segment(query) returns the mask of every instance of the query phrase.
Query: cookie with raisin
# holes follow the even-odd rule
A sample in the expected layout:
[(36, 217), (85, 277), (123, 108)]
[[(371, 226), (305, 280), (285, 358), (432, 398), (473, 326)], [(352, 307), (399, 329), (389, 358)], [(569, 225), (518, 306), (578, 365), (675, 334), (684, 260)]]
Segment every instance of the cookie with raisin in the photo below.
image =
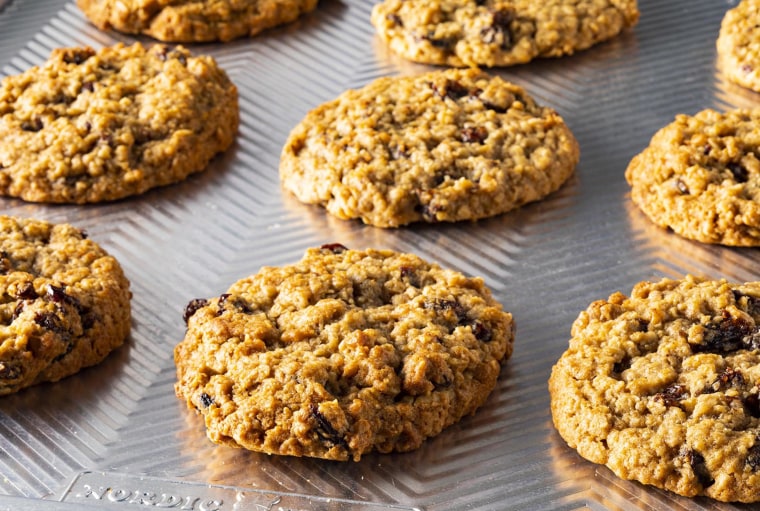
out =
[(760, 34), (756, 28), (760, 23), (760, 0), (743, 0), (735, 7), (727, 11), (722, 21), (718, 38), (716, 43), (718, 56), (718, 66), (724, 75), (731, 81), (760, 93)]
[(735, 246), (760, 246), (760, 158), (760, 138), (757, 126), (760, 121), (760, 110), (734, 110), (722, 113), (708, 108), (693, 116), (681, 114), (655, 134), (647, 147), (630, 161), (625, 176), (631, 188), (631, 199), (656, 225), (669, 228), (681, 236), (702, 242)]
[(371, 21), (379, 36), (393, 52), (407, 59), (422, 63), (453, 66), (508, 66), (525, 63), (537, 58), (569, 55), (614, 37), (638, 22), (639, 12), (636, 0), (514, 0), (510, 1), (492, 0), (386, 0), (374, 6), (371, 15)]
[(130, 330), (130, 298), (129, 283), (119, 263), (81, 230), (68, 224), (54, 224), (40, 220), (0, 216), (0, 317), (3, 327), (0, 331), (0, 395), (9, 394), (39, 382), (53, 382), (100, 362), (113, 350), (123, 344)]
[(264, 267), (256, 274), (238, 281), (217, 298), (191, 300), (185, 312), (187, 334), (175, 349), (178, 397), (204, 418), (208, 437), (214, 442), (265, 453), (339, 460), (358, 460), (368, 452), (401, 452), (416, 449), (426, 440), (480, 407), (494, 388), (503, 362), (511, 355), (514, 333), (512, 315), (504, 311), (480, 278), (468, 277), (410, 254), (384, 250), (352, 250), (333, 244), (307, 250), (300, 262), (278, 267)]
[(688, 497), (703, 496), (726, 502), (760, 502), (760, 282), (740, 284), (687, 276), (683, 278), (637, 283), (628, 297), (618, 291), (605, 300), (595, 301), (573, 322), (569, 346), (552, 369), (549, 384), (553, 422), (563, 439), (585, 459), (608, 466), (619, 477), (651, 485)]
[(144, 34), (165, 42), (205, 42), (218, 41), (225, 42), (245, 36), (253, 36), (267, 29), (295, 21), (298, 17), (315, 9), (318, 0), (164, 0), (148, 2), (144, 0), (77, 0), (77, 4), (91, 22), (102, 30), (114, 29), (129, 34)]
[(358, 90), (350, 90), (312, 110), (291, 132), (281, 153), (280, 174), (283, 187), (304, 203), (322, 205), (330, 214), (345, 219), (360, 219), (365, 223), (381, 227), (396, 227), (416, 222), (436, 223), (479, 219), (501, 214), (554, 192), (572, 175), (580, 156), (578, 143), (560, 115), (551, 108), (537, 104), (523, 88), (476, 69), (450, 69), (413, 76), (380, 78)]
[(156, 45), (148, 49), (137, 43), (131, 46), (121, 44), (96, 50), (87, 47), (55, 49), (47, 62), (20, 74), (4, 78), (0, 84), (0, 194), (35, 202), (64, 203), (90, 203), (114, 200), (143, 193), (152, 188), (178, 182), (192, 174), (204, 170), (214, 155), (227, 149), (234, 141), (239, 121), (237, 90), (224, 71), (209, 56), (194, 56), (185, 48)]

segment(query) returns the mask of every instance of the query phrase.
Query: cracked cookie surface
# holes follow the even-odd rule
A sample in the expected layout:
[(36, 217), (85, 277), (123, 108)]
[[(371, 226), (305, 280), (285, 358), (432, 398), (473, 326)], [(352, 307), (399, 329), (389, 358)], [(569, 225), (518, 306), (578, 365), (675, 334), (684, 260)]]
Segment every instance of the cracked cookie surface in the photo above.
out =
[(175, 348), (178, 381), (175, 387), (178, 397), (204, 416), (208, 437), (215, 442), (272, 454), (307, 456), (336, 460), (357, 460), (368, 452), (410, 451), (481, 406), (496, 384), (502, 362), (511, 356), (514, 330), (511, 314), (502, 310), (480, 278), (472, 278), (424, 261), (415, 255), (383, 250), (349, 250), (339, 245), (328, 245), (307, 251), (299, 263), (281, 267), (264, 267), (255, 275), (238, 281), (219, 297), (191, 301), (184, 315), (188, 325), (185, 339)]
[(346, 91), (337, 98), (312, 110), (291, 132), (281, 154), (280, 171), (282, 185), (302, 202), (324, 206), (330, 214), (345, 219), (360, 219), (365, 223), (381, 227), (396, 227), (415, 222), (449, 222), (490, 217), (542, 198), (556, 190), (572, 175), (580, 157), (578, 143), (561, 117), (553, 109), (539, 105), (521, 88), (502, 79), (474, 69), (452, 69), (407, 77), (383, 77), (360, 89)]
[(110, 28), (130, 34), (146, 34), (156, 39), (168, 42), (195, 42), (226, 41), (245, 36), (253, 36), (266, 29), (294, 21), (301, 15), (315, 9), (318, 0), (77, 0), (77, 5), (98, 28), (105, 30)]
[(760, 23), (760, 0), (742, 0), (736, 7), (727, 11), (722, 21), (718, 39), (716, 43), (718, 55), (718, 66), (728, 79), (738, 84), (760, 93), (760, 32), (756, 29)]
[(585, 458), (609, 467), (617, 476), (666, 489), (688, 497), (704, 495), (722, 501), (757, 502), (760, 496), (760, 283), (733, 284), (688, 276), (683, 279), (638, 283), (628, 297), (619, 292), (591, 304), (573, 323), (569, 347), (553, 368), (549, 382), (553, 421), (561, 436)]
[(213, 156), (233, 144), (239, 121), (237, 89), (212, 58), (205, 56), (192, 56), (187, 49), (156, 45), (147, 50), (138, 43), (131, 46), (119, 44), (96, 51), (90, 48), (55, 49), (46, 64), (4, 79), (0, 85), (0, 194), (35, 202), (70, 203), (89, 203), (113, 200), (142, 193), (152, 188), (181, 181), (191, 174), (204, 170)]
[(734, 110), (723, 113), (708, 109), (691, 116), (682, 114), (654, 135), (647, 148), (631, 160), (625, 175), (631, 187), (631, 199), (657, 225), (670, 228), (681, 236), (703, 242), (737, 246), (760, 246), (760, 121), (760, 111)]
[(501, 1), (497, 0), (386, 0), (372, 8), (371, 21), (381, 39), (396, 53), (407, 59), (422, 63), (455, 66), (506, 66), (528, 62), (538, 57), (557, 57), (571, 54), (613, 37), (638, 22), (639, 14), (636, 0), (550, 0), (546, 1), (524, 0)]
[(0, 394), (8, 394), (39, 382), (56, 381), (103, 360), (111, 351), (123, 343), (130, 330), (130, 297), (129, 284), (118, 262), (80, 230), (67, 224), (53, 224), (39, 220), (0, 216), (0, 365)]

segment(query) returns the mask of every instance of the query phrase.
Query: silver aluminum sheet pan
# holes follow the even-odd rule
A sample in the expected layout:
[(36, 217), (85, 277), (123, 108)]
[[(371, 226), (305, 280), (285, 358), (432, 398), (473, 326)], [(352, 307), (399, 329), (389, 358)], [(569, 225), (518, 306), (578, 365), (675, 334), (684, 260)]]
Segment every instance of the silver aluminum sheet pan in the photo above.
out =
[[(43, 385), (0, 399), (0, 510), (63, 509), (318, 509), (372, 511), (383, 509), (465, 510), (552, 509), (564, 510), (747, 509), (704, 499), (687, 499), (616, 478), (608, 469), (586, 462), (564, 444), (551, 426), (547, 381), (551, 367), (567, 345), (571, 321), (591, 302), (619, 290), (627, 293), (637, 281), (691, 273), (740, 281), (760, 279), (759, 251), (702, 245), (653, 226), (631, 203), (623, 174), (629, 159), (644, 147), (653, 133), (679, 113), (694, 113), (706, 107), (722, 109), (760, 104), (760, 96), (727, 83), (715, 68), (715, 41), (723, 14), (736, 0), (640, 0), (640, 25), (612, 41), (567, 58), (541, 61), (497, 71), (561, 113), (579, 139), (583, 155), (575, 177), (553, 196), (509, 214), (481, 222), (384, 230), (328, 217), (316, 207), (302, 205), (280, 191), (277, 172), (279, 152), (291, 127), (310, 109), (348, 89), (359, 87), (380, 76), (418, 73), (431, 68), (406, 62), (388, 53), (374, 36), (368, 20), (373, 1), (323, 0), (316, 11), (287, 26), (224, 45), (193, 45), (192, 50), (214, 55), (239, 87), (243, 120), (237, 144), (206, 171), (182, 183), (119, 202), (87, 206), (47, 206), (0, 198), (3, 213), (70, 222), (83, 228), (122, 262), (133, 288), (133, 330), (128, 343), (99, 366), (55, 384)], [(358, 464), (262, 455), (212, 444), (205, 437), (202, 421), (175, 398), (172, 349), (184, 334), (182, 311), (189, 298), (219, 295), (231, 283), (265, 266), (295, 262), (308, 247), (336, 241), (355, 248), (380, 247), (409, 251), (472, 275), (482, 276), (517, 322), (515, 354), (505, 366), (497, 388), (483, 408), (412, 453), (366, 456)], [(44, 61), (54, 47), (151, 40), (97, 31), (70, 0), (0, 0), (0, 75), (15, 74)]]

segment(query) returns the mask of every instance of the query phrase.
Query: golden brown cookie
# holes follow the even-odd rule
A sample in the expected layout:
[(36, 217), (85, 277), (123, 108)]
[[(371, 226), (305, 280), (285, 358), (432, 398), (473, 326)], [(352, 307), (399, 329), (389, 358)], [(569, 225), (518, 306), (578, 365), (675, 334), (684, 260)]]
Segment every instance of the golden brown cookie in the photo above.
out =
[(80, 230), (67, 224), (53, 224), (38, 220), (0, 216), (0, 331), (0, 394), (8, 394), (36, 383), (57, 380), (75, 373), (82, 368), (96, 364), (123, 343), (130, 330), (130, 297), (129, 284), (118, 262)]
[(760, 110), (736, 110), (723, 113), (707, 109), (692, 116), (678, 115), (674, 121), (657, 132), (646, 149), (631, 160), (625, 175), (630, 186), (632, 200), (657, 225), (670, 228), (679, 235), (702, 242), (738, 246), (760, 246), (760, 128)]
[(187, 334), (174, 351), (178, 377), (176, 395), (204, 417), (209, 438), (215, 442), (267, 453), (355, 461), (368, 452), (410, 451), (481, 406), (496, 384), (502, 362), (511, 355), (514, 331), (511, 314), (504, 312), (480, 278), (469, 278), (411, 255), (387, 250), (349, 250), (338, 244), (308, 250), (299, 263), (281, 267), (263, 267), (257, 274), (237, 282), (219, 297), (191, 301), (186, 311)]
[(760, 31), (756, 30), (760, 22), (760, 0), (742, 0), (736, 7), (727, 11), (722, 21), (719, 36), (717, 40), (718, 64), (725, 76), (730, 80), (747, 88), (760, 92)]
[(119, 44), (96, 51), (90, 48), (57, 49), (43, 66), (33, 68), (19, 75), (6, 77), (0, 85), (0, 194), (35, 202), (88, 203), (113, 200), (142, 193), (152, 188), (177, 182), (196, 172), (203, 171), (213, 156), (229, 147), (234, 141), (239, 120), (237, 90), (212, 58), (205, 56), (194, 57), (184, 48), (159, 45), (146, 49), (138, 43), (131, 46)]
[(317, 0), (108, 0), (77, 0), (77, 4), (91, 21), (102, 30), (112, 29), (131, 34), (145, 34), (162, 41), (171, 42), (193, 42), (226, 41), (245, 36), (253, 36), (266, 29), (293, 21), (301, 15), (316, 8)]
[(636, 0), (507, 0), (387, 0), (374, 6), (371, 16), (371, 21), (381, 39), (396, 53), (407, 59), (423, 63), (456, 66), (506, 66), (528, 62), (539, 57), (557, 57), (574, 53), (616, 36), (623, 30), (636, 24), (640, 18)]
[(573, 173), (579, 158), (579, 147), (571, 131), (554, 110), (537, 104), (522, 88), (478, 70), (451, 69), (407, 77), (383, 77), (358, 90), (350, 90), (311, 111), (292, 131), (281, 153), (280, 173), (283, 186), (304, 203), (323, 205), (331, 214), (344, 219), (356, 219), (380, 227), (396, 227), (415, 222), (447, 222), (478, 219), (497, 215), (542, 198), (559, 188)]
[(549, 385), (553, 422), (562, 437), (585, 458), (608, 467), (620, 477), (663, 488), (687, 497), (704, 495), (721, 501), (760, 502), (760, 283), (735, 284), (687, 276), (683, 279), (638, 283), (628, 298), (619, 292), (591, 304), (573, 323), (569, 347), (552, 370)]

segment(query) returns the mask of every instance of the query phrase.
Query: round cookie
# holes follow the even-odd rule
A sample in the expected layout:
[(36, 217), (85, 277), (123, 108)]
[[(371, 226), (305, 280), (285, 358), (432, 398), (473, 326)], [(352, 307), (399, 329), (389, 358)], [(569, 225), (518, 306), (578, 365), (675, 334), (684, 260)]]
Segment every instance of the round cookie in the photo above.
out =
[(740, 285), (688, 276), (681, 280), (664, 279), (657, 283), (641, 282), (634, 287), (629, 298), (619, 292), (591, 304), (574, 322), (568, 349), (554, 366), (549, 381), (553, 422), (562, 437), (586, 459), (608, 466), (617, 476), (662, 488), (689, 497), (703, 495), (722, 501), (757, 502), (760, 496), (760, 282)]
[(191, 301), (186, 311), (187, 334), (174, 351), (178, 377), (176, 395), (205, 417), (208, 437), (215, 442), (272, 454), (315, 457), (336, 460), (358, 460), (367, 452), (410, 451), (481, 406), (496, 384), (502, 362), (511, 355), (514, 331), (511, 314), (504, 312), (480, 278), (471, 278), (427, 262), (414, 255), (384, 250), (349, 250), (338, 244), (308, 250), (299, 263), (281, 267), (263, 267), (257, 274), (234, 283), (227, 292), (218, 297)]
[(636, 0), (513, 0), (508, 2), (496, 0), (387, 0), (374, 6), (371, 16), (371, 21), (381, 39), (396, 53), (407, 59), (423, 63), (454, 66), (507, 66), (529, 62), (536, 57), (557, 57), (570, 54), (611, 38), (638, 22), (639, 14)]
[(363, 222), (381, 227), (395, 227), (415, 222), (447, 222), (485, 218), (503, 213), (529, 202), (539, 200), (560, 187), (572, 174), (579, 159), (579, 144), (560, 116), (551, 108), (540, 106), (520, 87), (475, 69), (451, 69), (408, 77), (383, 77), (358, 90), (350, 90), (311, 111), (291, 132), (281, 153), (280, 170), (282, 185), (304, 203), (324, 205), (329, 213), (344, 219), (360, 218)]
[(56, 381), (103, 360), (111, 351), (123, 343), (130, 330), (130, 298), (129, 283), (117, 261), (78, 229), (67, 224), (53, 224), (38, 220), (0, 216), (0, 321), (3, 327), (0, 331), (0, 395), (11, 393), (39, 382)]
[(760, 161), (757, 156), (760, 152), (760, 111), (736, 110), (723, 113), (708, 109), (691, 116), (680, 114), (674, 121), (657, 132), (646, 149), (631, 160), (625, 174), (631, 189), (631, 199), (657, 225), (670, 228), (679, 235), (702, 242), (738, 246), (760, 246)]
[(718, 55), (718, 66), (728, 79), (738, 84), (760, 93), (760, 32), (756, 29), (760, 22), (760, 0), (742, 0), (736, 7), (727, 11), (722, 21), (719, 36), (716, 43)]
[(237, 90), (212, 58), (205, 56), (194, 57), (185, 49), (156, 45), (147, 50), (138, 43), (131, 46), (119, 44), (96, 51), (90, 48), (57, 49), (43, 66), (33, 68), (21, 74), (4, 78), (0, 86), (0, 194), (35, 202), (70, 203), (88, 203), (113, 200), (142, 193), (151, 188), (177, 182), (204, 169), (215, 154), (225, 150), (233, 143), (239, 121)]
[(145, 34), (159, 40), (170, 42), (194, 42), (227, 41), (244, 36), (253, 36), (269, 28), (294, 21), (298, 16), (316, 9), (317, 0), (161, 0), (149, 2), (142, 0), (77, 0), (77, 4), (94, 25), (103, 30), (112, 29), (131, 34)]

